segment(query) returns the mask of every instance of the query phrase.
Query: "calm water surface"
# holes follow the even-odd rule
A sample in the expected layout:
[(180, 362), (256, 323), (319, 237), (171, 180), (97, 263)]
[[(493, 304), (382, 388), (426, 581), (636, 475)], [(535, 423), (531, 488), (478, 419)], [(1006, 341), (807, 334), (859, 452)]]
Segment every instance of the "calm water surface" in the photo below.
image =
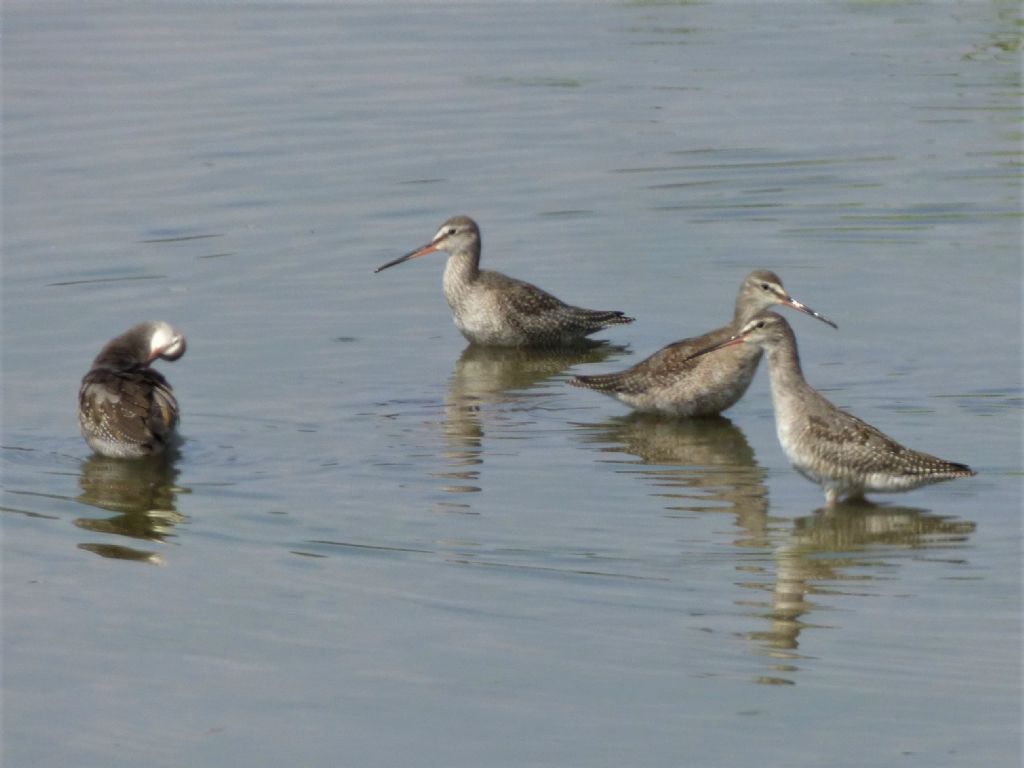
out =
[[(3, 54), (3, 745), (5, 766), (252, 765), (453, 766), (1018, 765), (1021, 758), (1021, 412), (1020, 23), (1013, 3), (690, 4), (686, 3), (378, 4), (29, 3), (6, 3)], [(724, 418), (691, 423), (630, 415), (618, 402), (564, 384), (573, 372), (618, 370), (669, 342), (725, 323), (742, 277), (757, 266), (778, 270), (794, 295), (838, 321), (839, 332), (793, 315), (808, 378), (836, 402), (912, 446), (973, 465), (979, 476), (822, 514), (822, 493), (788, 467), (776, 442), (765, 374)], [(483, 226), (485, 262), (583, 305), (621, 309), (639, 318), (586, 352), (537, 355), (466, 349), (440, 293), (441, 255), (374, 275), (372, 268), (422, 243), (453, 213), (472, 214)], [(184, 446), (171, 460), (128, 464), (92, 457), (76, 430), (77, 383), (104, 341), (146, 317), (171, 320), (189, 335), (189, 354), (164, 370), (182, 403)]]

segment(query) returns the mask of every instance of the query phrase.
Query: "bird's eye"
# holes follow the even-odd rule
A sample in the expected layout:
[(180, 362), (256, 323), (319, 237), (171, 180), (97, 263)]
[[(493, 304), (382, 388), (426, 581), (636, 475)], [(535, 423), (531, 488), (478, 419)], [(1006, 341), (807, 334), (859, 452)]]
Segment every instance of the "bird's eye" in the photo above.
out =
[(765, 326), (765, 322), (763, 321), (759, 321), (756, 325), (755, 327), (759, 329), (764, 328)]
[(761, 290), (767, 290), (765, 291), (771, 290), (770, 285), (767, 283), (762, 283), (760, 287), (763, 289)]
[(447, 235), (454, 235), (456, 232), (455, 228), (450, 228), (447, 233)]

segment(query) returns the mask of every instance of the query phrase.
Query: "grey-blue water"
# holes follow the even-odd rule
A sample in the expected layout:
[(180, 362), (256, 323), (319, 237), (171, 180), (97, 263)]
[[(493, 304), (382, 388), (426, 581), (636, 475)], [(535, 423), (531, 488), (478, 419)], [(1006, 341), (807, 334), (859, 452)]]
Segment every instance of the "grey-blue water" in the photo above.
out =
[[(6, 766), (1012, 766), (1021, 760), (1021, 24), (1016, 3), (371, 3), (13, 2), (3, 14), (3, 758)], [(908, 445), (974, 466), (978, 476), (823, 514), (821, 491), (791, 470), (777, 445), (765, 372), (723, 420), (695, 423), (632, 417), (618, 402), (564, 384), (572, 373), (619, 370), (670, 342), (725, 323), (742, 277), (756, 266), (779, 271), (792, 294), (839, 322), (839, 332), (790, 312), (809, 380), (831, 399)], [(623, 310), (639, 319), (601, 335), (612, 344), (580, 356), (467, 351), (440, 293), (441, 254), (374, 275), (372, 268), (426, 241), (454, 213), (471, 214), (483, 227), (485, 265), (538, 284), (572, 303)], [(76, 430), (76, 387), (100, 345), (145, 318), (170, 320), (188, 334), (187, 356), (163, 366), (183, 408), (181, 455), (168, 463), (113, 463), (92, 456)]]

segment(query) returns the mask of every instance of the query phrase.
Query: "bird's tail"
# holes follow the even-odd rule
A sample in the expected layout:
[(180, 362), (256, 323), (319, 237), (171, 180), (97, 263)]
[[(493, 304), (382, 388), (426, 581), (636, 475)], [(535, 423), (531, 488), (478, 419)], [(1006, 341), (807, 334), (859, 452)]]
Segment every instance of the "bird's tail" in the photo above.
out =
[(619, 379), (619, 374), (600, 374), (598, 375), (579, 375), (571, 378), (567, 381), (572, 386), (606, 392), (616, 391)]

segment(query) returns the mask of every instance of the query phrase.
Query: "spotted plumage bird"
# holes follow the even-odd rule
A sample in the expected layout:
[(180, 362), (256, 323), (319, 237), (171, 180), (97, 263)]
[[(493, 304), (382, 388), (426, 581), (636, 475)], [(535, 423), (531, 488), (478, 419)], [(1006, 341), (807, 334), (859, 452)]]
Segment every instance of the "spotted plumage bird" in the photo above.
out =
[(480, 269), (481, 239), (477, 223), (465, 216), (456, 216), (445, 221), (429, 243), (377, 268), (377, 272), (435, 251), (446, 251), (449, 255), (443, 278), (443, 290), (458, 329), (470, 342), (487, 346), (514, 347), (554, 347), (578, 344), (591, 334), (613, 325), (630, 323), (634, 320), (619, 311), (592, 310), (569, 305), (536, 286), (507, 276), (498, 272)]
[(738, 293), (732, 322), (698, 337), (689, 338), (670, 344), (629, 368), (615, 373), (577, 376), (569, 380), (570, 385), (594, 390), (610, 396), (639, 411), (658, 412), (680, 417), (700, 417), (716, 415), (734, 405), (747, 391), (763, 353), (755, 344), (734, 348), (712, 357), (693, 357), (695, 352), (731, 337), (755, 314), (773, 305), (788, 306), (836, 327), (833, 322), (790, 296), (775, 272), (757, 269), (746, 276)]
[(867, 492), (900, 492), (947, 480), (975, 475), (968, 465), (949, 461), (904, 447), (871, 425), (839, 409), (809, 385), (803, 377), (795, 337), (786, 320), (773, 312), (762, 312), (754, 317), (733, 336), (696, 353), (695, 358), (738, 345), (758, 346), (766, 352), (778, 439), (789, 461), (798, 472), (825, 489), (826, 505), (833, 506), (842, 498), (859, 499)]
[(185, 337), (169, 324), (161, 321), (146, 321), (136, 325), (107, 343), (96, 357), (89, 372), (83, 377), (79, 392), (79, 421), (83, 437), (95, 452), (112, 458), (138, 458), (162, 452), (172, 439), (179, 418), (178, 405), (170, 385), (162, 375), (149, 365), (157, 359), (172, 361), (179, 359), (186, 351)]

